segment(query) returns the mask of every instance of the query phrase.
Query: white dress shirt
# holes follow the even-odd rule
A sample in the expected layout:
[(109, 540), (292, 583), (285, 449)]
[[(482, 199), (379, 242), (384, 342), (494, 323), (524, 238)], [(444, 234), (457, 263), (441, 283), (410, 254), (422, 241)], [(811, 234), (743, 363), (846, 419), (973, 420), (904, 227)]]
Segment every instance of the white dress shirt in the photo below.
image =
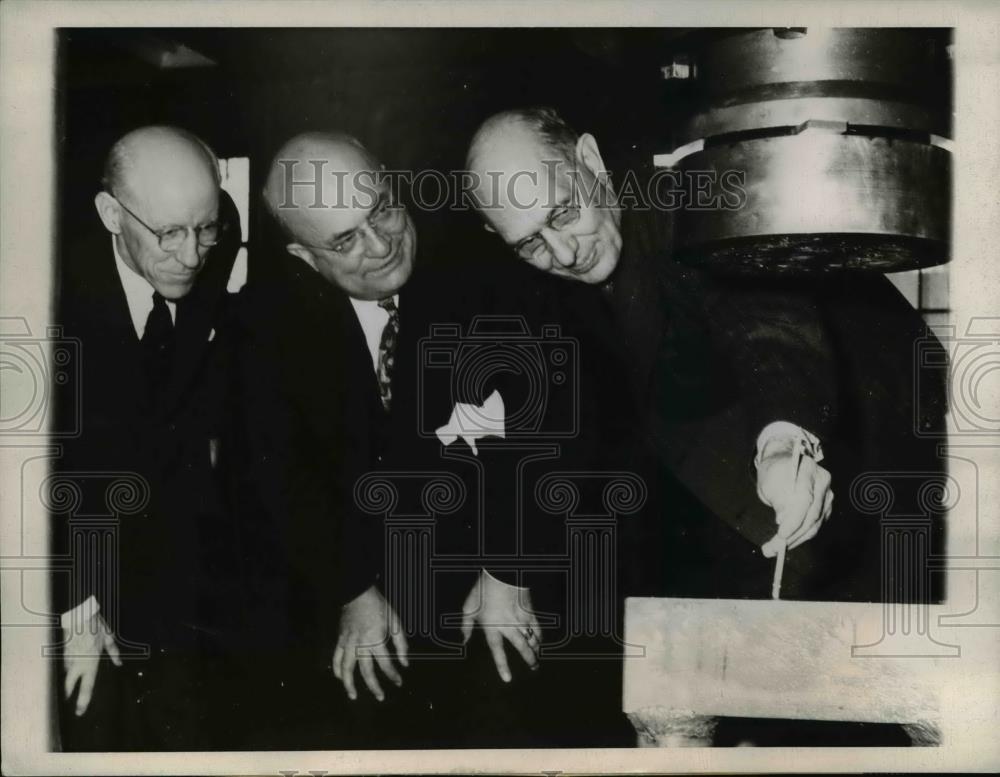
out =
[[(148, 317), (153, 308), (153, 296), (155, 289), (145, 278), (130, 268), (124, 261), (119, 252), (115, 236), (111, 237), (116, 266), (126, 297), (131, 319), (138, 338), (142, 339)], [(172, 319), (176, 323), (176, 302), (169, 300), (165, 300)]]

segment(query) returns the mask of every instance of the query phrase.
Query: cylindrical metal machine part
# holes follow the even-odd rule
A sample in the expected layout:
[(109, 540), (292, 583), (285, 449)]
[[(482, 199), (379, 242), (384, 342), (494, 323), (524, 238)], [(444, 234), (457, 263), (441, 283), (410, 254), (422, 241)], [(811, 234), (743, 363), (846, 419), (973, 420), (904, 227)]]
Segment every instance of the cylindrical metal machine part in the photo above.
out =
[(849, 268), (893, 271), (944, 263), (950, 258), (951, 161), (946, 138), (951, 134), (951, 73), (947, 30), (843, 29), (783, 29), (718, 32), (694, 39), (678, 57), (688, 69), (664, 67), (664, 76), (682, 84), (689, 106), (675, 126), (670, 164), (689, 177), (703, 174), (718, 181), (739, 176), (744, 194), (737, 208), (682, 208), (675, 218), (676, 253), (681, 259), (721, 269), (782, 272)]

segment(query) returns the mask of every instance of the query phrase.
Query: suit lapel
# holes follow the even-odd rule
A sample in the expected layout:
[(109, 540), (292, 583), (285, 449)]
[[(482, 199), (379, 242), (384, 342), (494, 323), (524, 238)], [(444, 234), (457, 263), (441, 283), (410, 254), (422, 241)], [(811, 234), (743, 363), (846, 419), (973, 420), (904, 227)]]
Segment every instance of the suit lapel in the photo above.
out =
[(85, 348), (106, 353), (118, 376), (123, 396), (143, 396), (146, 390), (145, 376), (142, 368), (141, 347), (130, 314), (127, 300), (110, 246), (105, 245), (104, 249), (94, 254), (98, 259), (96, 266), (84, 268), (87, 277), (73, 291), (79, 295), (79, 309), (71, 315), (77, 319), (71, 325), (78, 326), (78, 331), (87, 333)]
[(332, 286), (314, 271), (296, 261), (291, 270), (294, 280), (296, 310), (289, 311), (288, 321), (294, 329), (288, 333), (288, 342), (303, 353), (299, 363), (314, 363), (316, 368), (311, 375), (292, 378), (308, 393), (307, 405), (324, 414), (332, 413), (341, 420), (337, 423), (366, 439), (377, 440), (376, 434), (385, 424), (385, 413), (380, 402), (377, 380), (362, 327), (347, 295)]

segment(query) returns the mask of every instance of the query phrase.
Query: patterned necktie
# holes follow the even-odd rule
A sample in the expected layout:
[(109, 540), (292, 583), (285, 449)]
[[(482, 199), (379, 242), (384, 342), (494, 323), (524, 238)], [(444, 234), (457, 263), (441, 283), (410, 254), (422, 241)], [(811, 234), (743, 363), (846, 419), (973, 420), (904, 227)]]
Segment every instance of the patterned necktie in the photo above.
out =
[(399, 314), (398, 309), (392, 297), (378, 301), (379, 306), (388, 312), (389, 318), (383, 330), (380, 341), (377, 376), (380, 398), (386, 411), (390, 411), (392, 398), (391, 385), (395, 352), (399, 329)]
[(153, 293), (153, 307), (148, 316), (141, 343), (145, 368), (151, 395), (156, 396), (166, 387), (172, 367), (174, 352), (174, 325), (165, 299), (157, 292)]

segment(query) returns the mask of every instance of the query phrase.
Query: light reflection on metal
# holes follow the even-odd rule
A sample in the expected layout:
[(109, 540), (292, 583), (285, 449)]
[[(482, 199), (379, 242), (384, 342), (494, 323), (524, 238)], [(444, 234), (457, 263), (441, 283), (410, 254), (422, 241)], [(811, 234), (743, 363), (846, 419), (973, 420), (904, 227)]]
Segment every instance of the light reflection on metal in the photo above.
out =
[(667, 89), (684, 89), (694, 107), (678, 120), (668, 150), (654, 156), (654, 164), (690, 173), (709, 171), (719, 177), (733, 169), (744, 173), (747, 196), (743, 207), (735, 210), (680, 210), (675, 217), (675, 249), (679, 258), (727, 270), (780, 272), (856, 268), (888, 272), (945, 263), (950, 257), (952, 87), (949, 32), (940, 30), (769, 28), (722, 32), (688, 41), (689, 50), (675, 52), (671, 62), (690, 62), (691, 77)]

